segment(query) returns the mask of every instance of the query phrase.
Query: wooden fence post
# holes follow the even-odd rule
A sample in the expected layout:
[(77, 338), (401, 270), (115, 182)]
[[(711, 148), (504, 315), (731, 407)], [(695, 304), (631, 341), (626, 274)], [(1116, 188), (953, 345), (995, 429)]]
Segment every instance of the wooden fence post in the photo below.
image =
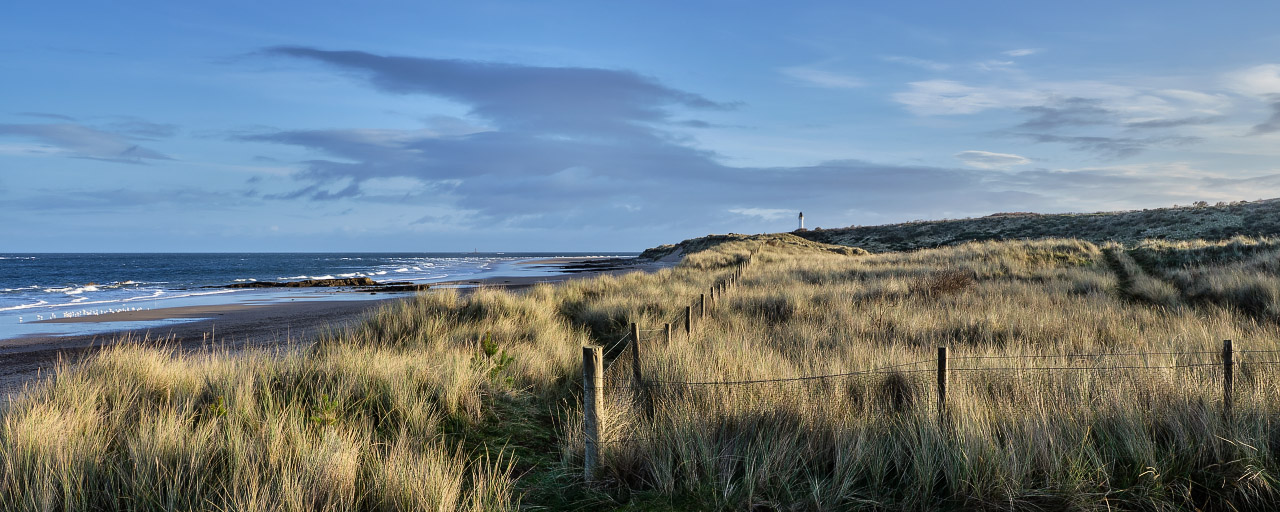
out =
[(666, 344), (670, 345), (672, 341), (672, 329), (670, 323), (664, 323), (665, 340)]
[(687, 339), (691, 337), (692, 315), (692, 306), (686, 306), (685, 316), (684, 321), (684, 328)]
[(699, 319), (700, 321), (706, 319), (706, 294), (700, 294), (699, 307), (700, 305), (700, 314)]
[(635, 386), (639, 387), (643, 385), (643, 379), (640, 360), (640, 339), (638, 325), (635, 323), (631, 323), (631, 334), (632, 341), (631, 346), (633, 374)]
[(946, 366), (947, 350), (945, 346), (940, 346), (938, 349), (937, 372), (937, 390), (938, 400), (937, 407), (940, 427), (943, 423), (945, 418), (946, 408), (946, 391), (947, 377)]
[(583, 369), (584, 389), (583, 398), (584, 458), (584, 480), (588, 483), (592, 483), (599, 463), (599, 447), (603, 401), (603, 366), (602, 347), (596, 346), (583, 346)]
[(1224, 340), (1222, 352), (1223, 370), (1223, 390), (1224, 394), (1223, 409), (1224, 422), (1230, 425), (1232, 417), (1233, 395), (1233, 349), (1231, 340)]
[(716, 288), (714, 285), (709, 289), (710, 291), (709, 295), (711, 302), (711, 307), (714, 308), (716, 304)]

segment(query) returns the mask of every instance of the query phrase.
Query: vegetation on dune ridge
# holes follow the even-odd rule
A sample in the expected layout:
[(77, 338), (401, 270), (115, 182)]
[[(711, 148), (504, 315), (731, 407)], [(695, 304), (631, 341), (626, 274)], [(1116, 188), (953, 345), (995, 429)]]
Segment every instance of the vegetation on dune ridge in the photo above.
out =
[[(731, 242), (745, 242), (762, 243), (776, 247), (790, 247), (800, 249), (822, 250), (845, 255), (856, 255), (867, 254), (866, 250), (835, 244), (817, 242), (789, 233), (750, 235), (731, 233), (726, 235), (711, 235), (685, 240), (676, 244), (667, 244), (645, 250), (639, 257), (640, 259), (659, 260), (672, 256), (681, 256), (703, 252)], [(686, 265), (704, 265), (703, 259), (685, 262)]]
[(1280, 236), (1280, 198), (1249, 202), (1244, 201), (1211, 205), (1201, 202), (1191, 206), (1080, 214), (999, 213), (979, 218), (912, 222), (878, 226), (856, 226), (841, 228), (798, 231), (793, 234), (812, 241), (860, 248), (877, 253), (947, 246), (973, 241), (1057, 238), (1079, 238), (1096, 243), (1115, 242), (1130, 245), (1150, 239), (1185, 240), (1217, 240), (1240, 236)]
[[(1280, 350), (1280, 242), (1269, 238), (1123, 244), (1069, 239), (964, 243), (937, 249), (876, 254), (834, 248), (789, 235), (727, 235), (655, 250), (685, 255), (676, 268), (537, 286), (519, 294), (486, 288), (464, 297), (442, 289), (384, 308), (360, 326), (327, 335), (289, 353), (183, 354), (144, 340), (110, 347), (29, 389), (7, 406), (0, 421), (0, 510), (516, 510), (800, 510), (1057, 509), (1080, 510), (1271, 509), (1280, 499), (1274, 480), (1280, 465), (1280, 389), (1267, 352), (1239, 352), (1233, 415), (1222, 415), (1221, 339), (1233, 339), (1242, 350)], [(617, 357), (607, 374), (601, 469), (595, 487), (582, 482), (581, 345), (601, 344), (613, 358), (622, 353), (630, 321), (644, 330), (640, 364), (651, 387), (633, 388), (629, 358)], [(674, 320), (702, 293), (745, 263), (745, 275), (687, 338), (679, 333), (670, 342), (649, 331)], [(941, 344), (954, 360), (944, 418), (936, 415), (932, 363)], [(1107, 367), (1111, 370), (1047, 371), (1045, 366)], [(832, 374), (824, 379), (775, 381)], [(749, 385), (707, 384), (765, 380)]]

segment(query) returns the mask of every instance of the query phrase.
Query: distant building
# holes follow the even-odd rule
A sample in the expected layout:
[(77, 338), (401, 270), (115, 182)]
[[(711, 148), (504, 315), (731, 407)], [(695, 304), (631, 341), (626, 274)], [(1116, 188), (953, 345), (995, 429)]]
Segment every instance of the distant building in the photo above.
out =
[(802, 211), (800, 212), (799, 213), (799, 218), (798, 216), (799, 224), (798, 229), (803, 230), (804, 228), (804, 216)]

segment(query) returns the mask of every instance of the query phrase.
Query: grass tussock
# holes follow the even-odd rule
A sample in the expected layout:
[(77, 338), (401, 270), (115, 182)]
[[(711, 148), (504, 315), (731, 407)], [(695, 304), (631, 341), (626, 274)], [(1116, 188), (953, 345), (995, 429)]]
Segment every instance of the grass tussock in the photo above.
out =
[[(383, 309), (362, 325), (284, 353), (183, 354), (142, 342), (113, 346), (30, 389), (8, 407), (0, 424), (0, 508), (7, 510), (359, 510), (670, 509), (699, 510), (1014, 509), (1087, 510), (1268, 509), (1279, 500), (1274, 477), (1280, 469), (1280, 370), (1261, 354), (1238, 353), (1233, 415), (1222, 415), (1222, 377), (1216, 354), (1222, 339), (1236, 340), (1237, 349), (1280, 350), (1275, 249), (1260, 239), (1126, 247), (1070, 239), (965, 243), (940, 249), (874, 254), (834, 249), (788, 237), (732, 237), (692, 248), (676, 268), (541, 286), (516, 294), (486, 289), (467, 296), (434, 291)], [(581, 347), (601, 343), (609, 349), (599, 485), (582, 484)], [(739, 268), (745, 269), (739, 284), (712, 304), (689, 338), (679, 330), (667, 344), (662, 324), (682, 325), (684, 309)], [(635, 387), (625, 336), (632, 321), (642, 327), (640, 364), (647, 386)], [(946, 409), (939, 411), (934, 369), (937, 346), (950, 347)], [(1043, 367), (1103, 367), (1109, 370), (1047, 370)]]

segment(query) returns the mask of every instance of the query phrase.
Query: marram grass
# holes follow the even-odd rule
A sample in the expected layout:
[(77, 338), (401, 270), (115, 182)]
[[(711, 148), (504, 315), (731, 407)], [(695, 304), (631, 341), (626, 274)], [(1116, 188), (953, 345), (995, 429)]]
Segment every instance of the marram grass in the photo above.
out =
[[(867, 255), (789, 243), (786, 236), (737, 239), (689, 256), (675, 269), (582, 280), (515, 293), (485, 289), (468, 296), (433, 291), (379, 311), (366, 323), (287, 352), (181, 354), (142, 340), (110, 347), (28, 389), (0, 417), (0, 510), (500, 510), (529, 509), (724, 510), (899, 510), (978, 509), (1096, 510), (1271, 509), (1280, 502), (1274, 476), (1280, 467), (1280, 365), (1280, 354), (1247, 351), (1280, 350), (1277, 244), (1265, 239), (1100, 246), (1077, 240), (972, 243), (941, 249)], [(580, 346), (598, 342), (618, 357), (630, 321), (642, 326), (642, 370), (651, 387), (633, 388), (629, 357), (618, 358), (607, 374), (601, 471), (593, 488), (581, 481)], [(746, 273), (687, 339), (678, 328), (683, 309), (743, 263)], [(1237, 361), (1233, 412), (1224, 417), (1219, 353), (1223, 339), (1235, 341)], [(934, 367), (938, 345), (950, 348), (946, 412), (938, 414)], [(731, 385), (714, 383), (785, 379), (836, 374), (838, 378)], [(657, 329), (675, 320), (676, 333), (669, 345)]]

